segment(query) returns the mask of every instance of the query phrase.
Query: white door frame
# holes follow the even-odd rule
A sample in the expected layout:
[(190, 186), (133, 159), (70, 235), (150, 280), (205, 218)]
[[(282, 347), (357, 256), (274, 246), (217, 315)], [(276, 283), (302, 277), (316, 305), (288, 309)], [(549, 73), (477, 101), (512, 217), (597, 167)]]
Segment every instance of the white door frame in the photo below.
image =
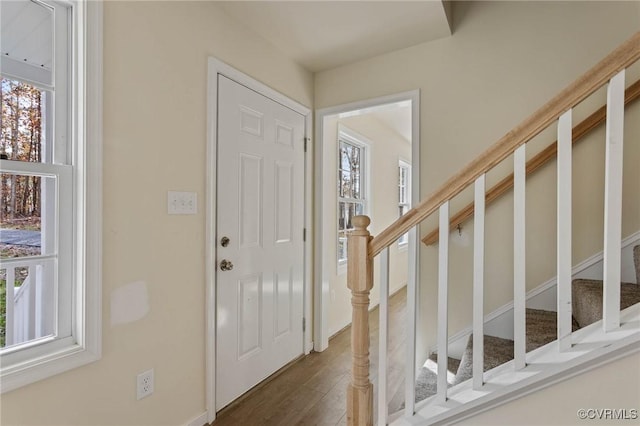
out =
[[(305, 202), (304, 225), (307, 230), (306, 235), (304, 259), (304, 297), (303, 318), (309, 318), (312, 307), (311, 269), (312, 263), (311, 251), (313, 238), (310, 231), (312, 224), (312, 160), (310, 140), (312, 129), (312, 117), (311, 110), (262, 83), (215, 58), (209, 56), (208, 63), (207, 122), (206, 187), (206, 231), (205, 246), (206, 312), (206, 348), (205, 352), (206, 364), (206, 396), (207, 422), (215, 421), (216, 409), (215, 381), (216, 377), (216, 290), (216, 219), (217, 184), (216, 180), (217, 148), (217, 132), (218, 74), (223, 75), (246, 87), (259, 93), (303, 115), (305, 119), (305, 137), (308, 145), (305, 155)], [(306, 327), (303, 333), (304, 353), (308, 354), (313, 348), (311, 327)]]
[[(413, 90), (392, 95), (320, 109), (316, 111), (315, 118), (316, 127), (315, 134), (314, 166), (315, 174), (315, 201), (314, 208), (317, 213), (314, 219), (314, 263), (315, 267), (314, 280), (314, 330), (313, 334), (314, 350), (323, 352), (328, 346), (329, 335), (328, 314), (328, 308), (330, 301), (330, 291), (328, 278), (331, 272), (323, 260), (324, 247), (325, 243), (323, 225), (323, 205), (334, 200), (324, 200), (323, 191), (324, 182), (334, 182), (334, 176), (333, 171), (325, 171), (323, 167), (323, 126), (325, 117), (358, 110), (371, 108), (404, 101), (411, 101), (412, 127), (412, 157), (411, 188), (412, 204), (415, 205), (420, 199), (420, 90)], [(415, 311), (419, 298), (417, 282), (419, 282), (419, 254), (420, 248), (417, 232), (410, 232), (408, 252), (409, 263), (408, 290), (407, 297), (408, 315)], [(336, 230), (327, 230), (328, 233)]]

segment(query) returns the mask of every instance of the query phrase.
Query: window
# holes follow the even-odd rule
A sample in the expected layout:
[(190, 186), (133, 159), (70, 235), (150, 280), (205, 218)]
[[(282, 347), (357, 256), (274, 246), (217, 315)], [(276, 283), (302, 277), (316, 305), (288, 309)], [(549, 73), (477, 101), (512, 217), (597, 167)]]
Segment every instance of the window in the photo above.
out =
[[(411, 204), (410, 177), (411, 173), (410, 174), (411, 166), (407, 162), (400, 160), (398, 168), (398, 192), (399, 196), (398, 201), (399, 217), (403, 216), (410, 208)], [(408, 233), (406, 233), (398, 239), (398, 246), (406, 246), (408, 243)]]
[(337, 248), (339, 265), (347, 262), (347, 241), (348, 231), (353, 229), (352, 220), (354, 216), (365, 214), (365, 202), (364, 191), (366, 183), (364, 169), (366, 150), (364, 143), (356, 139), (345, 132), (341, 130), (339, 138), (338, 163), (338, 241)]
[[(88, 58), (84, 53), (90, 30), (96, 45), (90, 49), (96, 68), (101, 55), (99, 27), (89, 26), (88, 21), (100, 22), (101, 5), (83, 1), (67, 2), (34, 0), (17, 2), (0, 2), (2, 22), (0, 72), (1, 87), (0, 166), (0, 253), (0, 387), (5, 392), (99, 358), (100, 314), (100, 216), (100, 162), (99, 73), (87, 71)], [(87, 103), (89, 91), (95, 103)]]

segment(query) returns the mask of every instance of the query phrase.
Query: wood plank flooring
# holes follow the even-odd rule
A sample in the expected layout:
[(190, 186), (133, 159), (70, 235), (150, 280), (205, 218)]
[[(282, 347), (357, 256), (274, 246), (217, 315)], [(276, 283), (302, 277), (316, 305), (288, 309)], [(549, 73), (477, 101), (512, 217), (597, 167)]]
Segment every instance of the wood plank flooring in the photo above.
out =
[[(314, 352), (293, 363), (282, 371), (277, 373), (220, 412), (211, 426), (244, 425), (346, 425), (346, 391), (350, 376), (351, 355), (350, 350), (350, 328), (346, 328), (330, 340), (328, 349), (321, 353)], [(391, 297), (389, 303), (389, 398), (393, 397), (404, 385), (404, 360), (406, 287)], [(371, 375), (375, 390), (377, 388), (378, 343), (378, 308), (370, 312), (371, 360)], [(396, 405), (404, 401), (396, 397), (392, 403)]]

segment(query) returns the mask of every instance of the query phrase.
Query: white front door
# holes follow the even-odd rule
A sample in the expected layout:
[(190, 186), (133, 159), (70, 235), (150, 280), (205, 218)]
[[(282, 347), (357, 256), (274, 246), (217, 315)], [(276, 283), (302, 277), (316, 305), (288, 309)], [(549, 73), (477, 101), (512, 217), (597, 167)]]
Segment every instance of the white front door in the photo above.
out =
[(304, 116), (219, 74), (218, 81), (217, 229), (216, 248), (218, 266), (216, 276), (217, 318), (216, 353), (216, 410), (222, 408), (280, 368), (303, 353), (303, 281), (304, 157)]

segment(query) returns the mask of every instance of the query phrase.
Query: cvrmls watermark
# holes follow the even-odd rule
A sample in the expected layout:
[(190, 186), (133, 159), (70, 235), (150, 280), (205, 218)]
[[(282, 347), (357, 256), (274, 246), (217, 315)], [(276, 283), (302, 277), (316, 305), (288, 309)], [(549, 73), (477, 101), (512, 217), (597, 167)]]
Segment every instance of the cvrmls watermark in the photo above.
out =
[(579, 419), (587, 420), (635, 420), (639, 418), (638, 409), (621, 409), (599, 408), (590, 408), (586, 409), (580, 409), (576, 412)]

